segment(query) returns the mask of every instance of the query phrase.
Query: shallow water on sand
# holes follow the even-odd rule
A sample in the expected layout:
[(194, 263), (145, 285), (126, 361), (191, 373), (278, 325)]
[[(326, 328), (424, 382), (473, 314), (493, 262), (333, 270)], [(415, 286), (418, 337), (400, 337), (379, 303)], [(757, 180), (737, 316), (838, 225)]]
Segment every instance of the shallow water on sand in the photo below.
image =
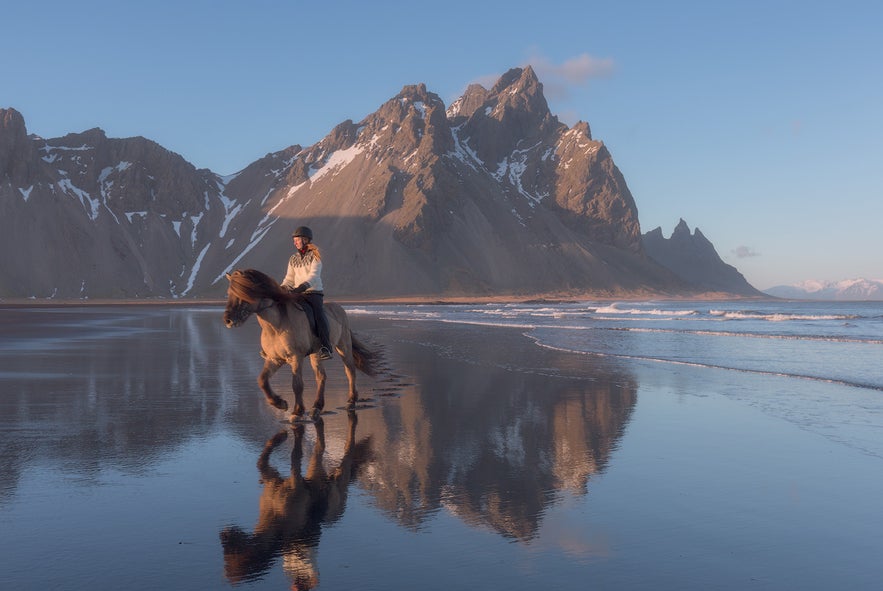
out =
[[(93, 307), (0, 309), (0, 587), (12, 589), (217, 589), (348, 588), (371, 589), (547, 588), (690, 589), (874, 589), (881, 579), (883, 468), (879, 391), (826, 381), (692, 365), (665, 365), (645, 360), (567, 350), (540, 330), (412, 318), (364, 308), (350, 316), (357, 333), (385, 352), (386, 370), (373, 379), (359, 374), (362, 402), (354, 414), (344, 410), (346, 381), (338, 358), (328, 364), (327, 411), (319, 423), (287, 424), (287, 416), (265, 405), (255, 382), (260, 366), (257, 322), (225, 330), (217, 307)], [(272, 381), (278, 393), (290, 400), (290, 375), (285, 368)], [(642, 332), (627, 332), (646, 351), (655, 345)], [(306, 369), (307, 401), (314, 383)]]

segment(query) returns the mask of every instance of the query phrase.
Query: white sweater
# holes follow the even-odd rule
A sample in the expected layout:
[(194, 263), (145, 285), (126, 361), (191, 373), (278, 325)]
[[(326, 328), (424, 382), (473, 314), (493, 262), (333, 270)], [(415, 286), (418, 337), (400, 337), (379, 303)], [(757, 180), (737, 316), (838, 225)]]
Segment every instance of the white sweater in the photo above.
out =
[(308, 283), (307, 292), (323, 292), (323, 288), (321, 275), (322, 267), (322, 262), (317, 248), (311, 244), (303, 255), (297, 250), (290, 258), (288, 264), (286, 276), (282, 282), (282, 287), (295, 288), (304, 283)]

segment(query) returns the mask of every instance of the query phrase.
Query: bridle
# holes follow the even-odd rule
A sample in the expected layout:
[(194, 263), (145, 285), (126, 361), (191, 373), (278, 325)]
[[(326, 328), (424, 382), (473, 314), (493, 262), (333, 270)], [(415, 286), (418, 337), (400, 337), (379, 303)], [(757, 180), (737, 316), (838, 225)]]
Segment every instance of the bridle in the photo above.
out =
[(229, 306), (225, 312), (225, 324), (229, 327), (237, 326), (243, 324), (251, 314), (258, 314), (274, 306), (275, 302), (267, 298), (261, 299), (255, 305), (245, 300), (236, 297), (234, 306)]

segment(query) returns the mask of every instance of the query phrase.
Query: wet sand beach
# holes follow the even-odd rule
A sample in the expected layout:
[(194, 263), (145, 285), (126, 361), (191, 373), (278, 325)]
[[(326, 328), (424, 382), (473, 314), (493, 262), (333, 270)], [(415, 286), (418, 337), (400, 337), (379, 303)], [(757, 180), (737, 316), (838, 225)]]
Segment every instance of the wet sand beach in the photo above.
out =
[[(881, 456), (793, 422), (748, 399), (782, 386), (777, 378), (569, 353), (539, 346), (520, 328), (405, 320), (373, 314), (350, 314), (355, 332), (384, 353), (385, 370), (374, 378), (358, 375), (363, 400), (353, 414), (345, 410), (346, 384), (339, 358), (328, 363), (327, 407), (321, 421), (290, 425), (286, 414), (266, 406), (255, 382), (260, 366), (257, 322), (230, 331), (222, 326), (220, 306), (0, 308), (0, 587), (8, 589), (289, 589), (537, 589), (875, 589), (882, 577), (883, 475)], [(290, 374), (285, 367), (271, 382), (278, 393), (290, 401)], [(311, 401), (313, 378), (307, 367), (305, 399)]]

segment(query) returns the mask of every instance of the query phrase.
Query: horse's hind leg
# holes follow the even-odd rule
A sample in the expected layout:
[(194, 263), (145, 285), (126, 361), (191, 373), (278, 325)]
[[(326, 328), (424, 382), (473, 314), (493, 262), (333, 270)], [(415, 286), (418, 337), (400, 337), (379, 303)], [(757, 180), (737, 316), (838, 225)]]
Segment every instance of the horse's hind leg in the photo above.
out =
[(313, 419), (317, 419), (324, 408), (325, 402), (324, 394), (326, 379), (326, 372), (318, 355), (310, 355), (310, 360), (316, 379), (317, 389), (316, 398), (313, 405), (312, 414)]
[(356, 386), (356, 367), (353, 353), (351, 333), (347, 327), (343, 326), (336, 345), (336, 348), (342, 360), (347, 378), (349, 387), (347, 403), (347, 410), (353, 410), (359, 398)]
[(354, 408), (359, 399), (356, 384), (356, 368), (354, 359), (351, 351), (347, 351), (347, 354), (342, 357), (343, 363), (349, 386), (348, 401), (347, 407), (351, 409)]
[(286, 401), (274, 393), (270, 384), (270, 379), (278, 370), (283, 364), (266, 359), (262, 370), (259, 375), (258, 382), (260, 388), (264, 394), (268, 404), (273, 407), (284, 411), (288, 409), (288, 405)]

